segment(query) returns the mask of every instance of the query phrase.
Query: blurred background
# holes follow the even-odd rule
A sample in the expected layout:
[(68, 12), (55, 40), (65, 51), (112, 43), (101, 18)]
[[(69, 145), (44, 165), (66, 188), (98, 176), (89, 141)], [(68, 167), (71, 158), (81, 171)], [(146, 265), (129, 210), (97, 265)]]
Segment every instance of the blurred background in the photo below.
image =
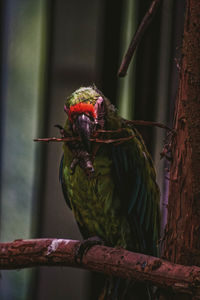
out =
[[(122, 1), (90, 0), (5, 0), (0, 2), (0, 32), (1, 38), (0, 61), (0, 215), (0, 236), (1, 242), (39, 237), (77, 239), (81, 239), (74, 218), (65, 203), (58, 180), (59, 164), (62, 153), (62, 145), (58, 143), (41, 144), (33, 142), (33, 138), (59, 136), (59, 131), (53, 127), (56, 123), (63, 125), (66, 117), (63, 108), (66, 97), (77, 88), (95, 83), (119, 110), (122, 116), (130, 119), (156, 121), (172, 126), (173, 109), (177, 91), (178, 76), (178, 64), (180, 57), (185, 0), (164, 0), (146, 34), (137, 50), (126, 77), (122, 79), (117, 79), (117, 72), (124, 53), (138, 25), (152, 0), (126, 0)], [(31, 300), (96, 299), (102, 284), (102, 276), (85, 271), (71, 268), (42, 267), (18, 271), (2, 271), (0, 279), (0, 300)], [(161, 208), (163, 216), (163, 228), (166, 221), (166, 212), (168, 183), (165, 160), (160, 160), (160, 153), (164, 145), (165, 133), (162, 129), (143, 128), (139, 128), (155, 161), (161, 193)]]

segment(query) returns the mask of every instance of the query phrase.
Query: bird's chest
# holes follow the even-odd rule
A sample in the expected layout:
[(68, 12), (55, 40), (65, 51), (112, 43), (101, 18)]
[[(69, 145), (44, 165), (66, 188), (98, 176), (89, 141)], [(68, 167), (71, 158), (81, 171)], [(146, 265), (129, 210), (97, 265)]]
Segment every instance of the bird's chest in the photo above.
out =
[(111, 221), (113, 213), (112, 212), (117, 203), (116, 202), (114, 206), (114, 185), (112, 173), (112, 161), (106, 150), (99, 151), (99, 152), (95, 157), (93, 164), (95, 171), (94, 176), (90, 179), (78, 165), (73, 176), (70, 171), (70, 161), (72, 160), (72, 156), (69, 150), (66, 148), (65, 155), (65, 162), (64, 175), (68, 193), (69, 198), (72, 208), (74, 214), (76, 219), (80, 226), (84, 226), (92, 234), (101, 236), (105, 235), (105, 231), (107, 231), (106, 219)]

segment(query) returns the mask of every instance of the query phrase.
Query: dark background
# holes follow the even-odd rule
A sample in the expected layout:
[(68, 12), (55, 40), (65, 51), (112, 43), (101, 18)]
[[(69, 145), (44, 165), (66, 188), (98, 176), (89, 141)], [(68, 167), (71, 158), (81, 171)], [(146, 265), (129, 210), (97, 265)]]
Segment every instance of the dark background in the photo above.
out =
[[(63, 107), (66, 97), (77, 88), (95, 83), (111, 101), (114, 105), (118, 106), (123, 115), (132, 119), (158, 121), (172, 126), (173, 109), (177, 91), (178, 75), (177, 65), (180, 59), (185, 0), (164, 0), (135, 54), (133, 63), (124, 79), (117, 79), (117, 72), (123, 55), (132, 35), (145, 13), (151, 2), (150, 0), (141, 1), (137, 0), (116, 1), (96, 0), (91, 1), (39, 0), (1, 1), (1, 14), (0, 25), (1, 29), (0, 76), (1, 80), (0, 91), (0, 138), (0, 184), (1, 196), (0, 200), (1, 228), (0, 233), (1, 241), (8, 241), (19, 238), (49, 237), (79, 239), (81, 238), (72, 214), (67, 207), (64, 201), (58, 179), (59, 163), (62, 152), (62, 144), (36, 144), (31, 140), (36, 137), (47, 137), (59, 135), (58, 130), (52, 126), (56, 124), (64, 125), (65, 117)], [(0, 281), (0, 300), (45, 299), (51, 300), (75, 299), (96, 299), (102, 283), (101, 276), (81, 270), (69, 268), (49, 268), (45, 267), (26, 271), (3, 271)], [(160, 129), (140, 128), (147, 145), (155, 161), (161, 193), (161, 208), (163, 215), (163, 227), (166, 221), (166, 208), (168, 182), (164, 179), (166, 165), (160, 159), (165, 133)]]

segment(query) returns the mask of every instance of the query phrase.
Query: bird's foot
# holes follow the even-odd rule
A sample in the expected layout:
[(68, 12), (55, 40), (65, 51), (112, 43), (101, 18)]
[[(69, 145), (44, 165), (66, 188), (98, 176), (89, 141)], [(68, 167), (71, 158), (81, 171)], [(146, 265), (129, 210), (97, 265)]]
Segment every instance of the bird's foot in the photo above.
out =
[(72, 161), (70, 167), (72, 176), (75, 172), (76, 166), (79, 165), (85, 172), (88, 177), (89, 178), (93, 178), (95, 172), (92, 161), (91, 160), (91, 155), (86, 151), (81, 150), (77, 151), (74, 151), (74, 157)]
[(95, 237), (91, 237), (82, 241), (78, 247), (75, 254), (75, 262), (81, 264), (82, 262), (83, 257), (93, 246), (98, 245), (104, 245), (104, 241), (100, 238), (97, 236), (93, 236)]

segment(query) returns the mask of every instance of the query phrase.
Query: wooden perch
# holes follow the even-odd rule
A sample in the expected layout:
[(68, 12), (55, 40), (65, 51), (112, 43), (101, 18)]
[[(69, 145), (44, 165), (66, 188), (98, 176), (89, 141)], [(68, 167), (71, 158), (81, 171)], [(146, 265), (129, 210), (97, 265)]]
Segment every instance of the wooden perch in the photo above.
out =
[(93, 246), (86, 254), (83, 258), (82, 263), (78, 264), (75, 260), (76, 249), (81, 245), (79, 241), (60, 239), (33, 239), (31, 240), (18, 240), (8, 243), (0, 243), (0, 269), (18, 269), (39, 266), (68, 266), (82, 268), (109, 275), (113, 275), (118, 277), (130, 279), (134, 281), (145, 282), (175, 292), (179, 292), (191, 295), (197, 297), (196, 299), (200, 299), (200, 268), (195, 266), (185, 266), (176, 264), (154, 257), (138, 253), (134, 253), (123, 249), (113, 248), (102, 246)]

